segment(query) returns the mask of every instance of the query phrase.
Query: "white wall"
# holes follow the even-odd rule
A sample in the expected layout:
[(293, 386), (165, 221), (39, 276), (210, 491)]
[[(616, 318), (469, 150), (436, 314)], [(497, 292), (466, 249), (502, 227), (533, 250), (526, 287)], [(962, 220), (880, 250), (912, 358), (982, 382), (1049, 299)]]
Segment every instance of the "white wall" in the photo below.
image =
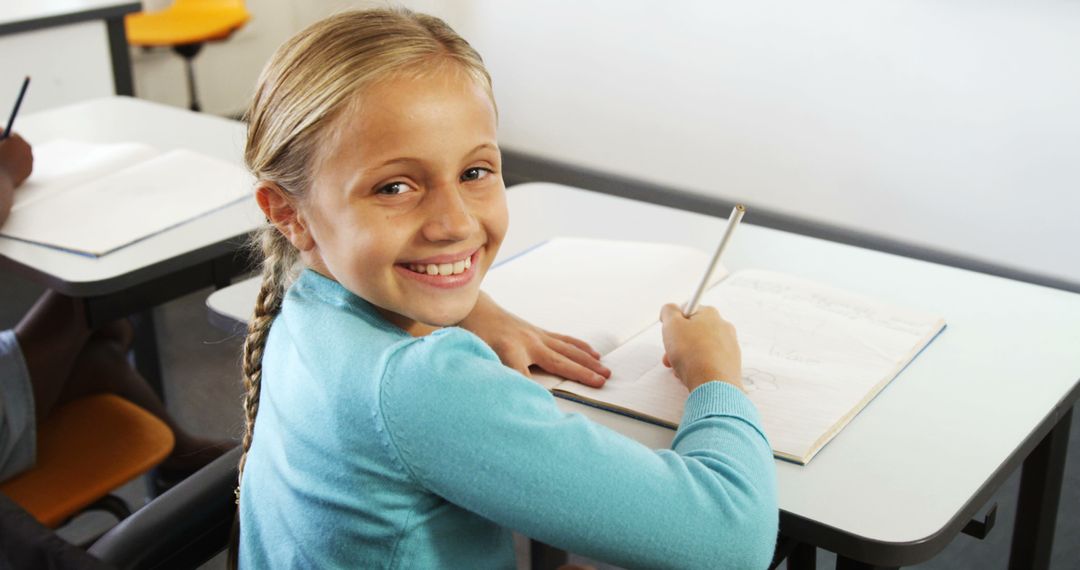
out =
[[(1080, 282), (1080, 222), (1080, 1), (951, 0), (778, 2), (603, 0), (551, 1), (431, 0), (405, 3), (443, 16), (480, 50), (495, 77), (503, 146), (665, 185), (742, 200), (747, 203)], [(250, 50), (245, 56), (204, 56), (204, 71), (221, 77), (202, 81), (208, 110), (238, 111), (262, 62), (286, 34), (347, 2), (295, 2), (283, 15), (280, 2), (248, 2), (256, 16), (250, 41), (235, 37), (236, 50)]]
[(5, 122), (18, 93), (24, 76), (30, 75), (31, 82), (20, 109), (20, 115), (70, 104), (87, 99), (111, 96), (115, 91), (105, 23), (99, 21), (88, 21), (0, 36), (0, 98), (3, 118)]

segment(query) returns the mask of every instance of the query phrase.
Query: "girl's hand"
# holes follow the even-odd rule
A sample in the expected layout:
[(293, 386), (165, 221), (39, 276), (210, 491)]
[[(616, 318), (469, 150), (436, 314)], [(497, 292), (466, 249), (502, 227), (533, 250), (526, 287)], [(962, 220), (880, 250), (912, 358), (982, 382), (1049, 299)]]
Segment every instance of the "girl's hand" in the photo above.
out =
[(676, 376), (691, 392), (700, 385), (712, 381), (723, 381), (744, 390), (741, 378), (741, 353), (734, 327), (722, 318), (715, 308), (702, 305), (691, 318), (683, 316), (681, 309), (672, 303), (662, 306), (661, 315), (663, 340), (666, 352), (663, 358), (663, 364), (673, 369)]
[(533, 325), (500, 307), (485, 293), (481, 292), (477, 303), (472, 312), (459, 325), (480, 337), (496, 352), (505, 365), (518, 371), (527, 377), (531, 377), (529, 366), (535, 366), (548, 372), (593, 387), (601, 387), (610, 375), (610, 371), (599, 362), (600, 355), (583, 341), (569, 336), (548, 332)]

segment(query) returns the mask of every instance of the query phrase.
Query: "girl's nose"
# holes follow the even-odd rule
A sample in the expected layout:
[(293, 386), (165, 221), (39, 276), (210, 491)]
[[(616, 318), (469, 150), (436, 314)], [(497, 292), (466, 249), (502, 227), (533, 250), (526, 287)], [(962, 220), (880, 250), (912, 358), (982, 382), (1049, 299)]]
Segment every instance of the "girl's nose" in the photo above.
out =
[(458, 188), (454, 186), (445, 186), (433, 190), (430, 195), (429, 214), (423, 228), (424, 236), (431, 241), (460, 241), (468, 238), (478, 229), (479, 224), (470, 207)]

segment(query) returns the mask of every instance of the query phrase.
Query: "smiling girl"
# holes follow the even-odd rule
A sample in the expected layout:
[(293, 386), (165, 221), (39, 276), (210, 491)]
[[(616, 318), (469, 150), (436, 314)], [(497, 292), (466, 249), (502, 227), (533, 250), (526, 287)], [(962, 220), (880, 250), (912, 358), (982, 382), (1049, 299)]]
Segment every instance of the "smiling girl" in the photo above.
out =
[[(245, 347), (248, 426), (241, 463), (239, 563), (247, 568), (514, 568), (511, 529), (563, 549), (629, 567), (766, 567), (771, 556), (777, 528), (775, 478), (770, 450), (753, 406), (740, 389), (740, 356), (733, 329), (708, 307), (686, 320), (672, 304), (662, 310), (667, 358), (691, 393), (671, 450), (654, 451), (577, 415), (561, 413), (549, 392), (525, 378), (529, 364), (599, 387), (608, 373), (588, 344), (540, 330), (504, 312), (479, 290), (509, 225), (491, 81), (477, 53), (440, 20), (402, 10), (347, 12), (315, 24), (283, 45), (264, 71), (248, 115), (247, 164), (257, 179), (256, 200), (270, 222), (263, 234), (263, 283)], [(502, 341), (498, 355), (482, 339)]]

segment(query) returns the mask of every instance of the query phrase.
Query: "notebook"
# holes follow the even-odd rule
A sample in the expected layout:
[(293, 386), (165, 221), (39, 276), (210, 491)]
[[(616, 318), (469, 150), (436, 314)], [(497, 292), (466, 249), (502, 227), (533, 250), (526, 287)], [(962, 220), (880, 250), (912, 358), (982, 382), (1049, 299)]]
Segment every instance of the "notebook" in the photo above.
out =
[(188, 150), (160, 151), (150, 146), (136, 143), (100, 144), (69, 140), (58, 140), (34, 146), (34, 172), (15, 193), (15, 200), (8, 220), (0, 229), (0, 235), (88, 256), (102, 256), (251, 196), (251, 179), (245, 170), (237, 165)]
[[(943, 318), (927, 311), (897, 306), (793, 276), (762, 270), (743, 270), (732, 273), (720, 266), (701, 303), (716, 306), (724, 318), (735, 324), (742, 353), (744, 386), (763, 418), (763, 426), (776, 457), (804, 465), (833, 438), (946, 327)], [(613, 373), (603, 388), (595, 389), (538, 371), (532, 378), (557, 395), (675, 429), (680, 421), (688, 391), (664, 365), (659, 309), (666, 302), (683, 303), (690, 297), (712, 255), (707, 252), (679, 245), (557, 237), (499, 264), (488, 273), (483, 288), (504, 308), (545, 329), (582, 338), (602, 354), (602, 361)]]

